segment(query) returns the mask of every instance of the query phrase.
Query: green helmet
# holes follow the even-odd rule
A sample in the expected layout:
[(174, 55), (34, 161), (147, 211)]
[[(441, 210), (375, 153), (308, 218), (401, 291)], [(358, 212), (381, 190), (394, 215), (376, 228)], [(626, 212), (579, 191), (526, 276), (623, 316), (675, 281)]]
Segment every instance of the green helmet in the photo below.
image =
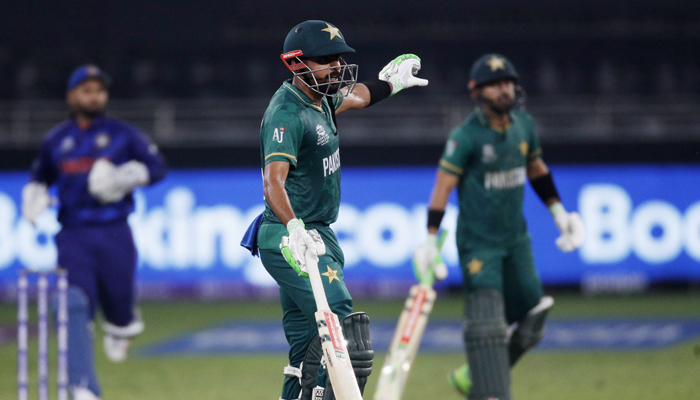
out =
[(283, 48), (283, 53), (287, 53), (298, 50), (302, 51), (304, 57), (316, 57), (340, 54), (353, 53), (356, 51), (347, 45), (345, 40), (339, 29), (333, 25), (324, 21), (316, 20), (308, 20), (297, 25), (290, 31), (285, 40)]
[[(339, 55), (356, 52), (355, 50), (347, 45), (343, 36), (338, 28), (328, 22), (317, 20), (308, 20), (297, 25), (290, 31), (285, 40), (281, 57), (287, 67), (295, 76), (299, 76), (306, 85), (317, 93), (333, 97), (342, 97), (341, 88), (348, 87), (347, 95), (351, 92), (357, 82), (358, 65), (354, 64), (347, 64)], [(326, 56), (337, 56), (338, 65), (311, 70), (303, 60), (307, 60)], [(329, 80), (319, 83), (313, 72), (329, 70)], [(334, 76), (334, 82), (329, 81), (331, 72)], [(297, 62), (292, 64), (292, 60)]]
[(507, 79), (511, 79), (516, 82), (519, 80), (519, 76), (511, 62), (505, 57), (499, 54), (488, 54), (479, 58), (472, 66), (470, 74), (470, 87), (477, 87), (501, 80)]

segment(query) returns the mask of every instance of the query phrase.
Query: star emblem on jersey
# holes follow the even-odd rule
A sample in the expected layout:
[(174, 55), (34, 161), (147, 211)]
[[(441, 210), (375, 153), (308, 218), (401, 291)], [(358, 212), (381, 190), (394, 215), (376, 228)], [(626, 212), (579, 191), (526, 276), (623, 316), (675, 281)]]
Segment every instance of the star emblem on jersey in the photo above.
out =
[(329, 284), (332, 283), (332, 282), (334, 279), (340, 281), (337, 275), (337, 271), (334, 270), (329, 267), (331, 266), (327, 266), (327, 272), (320, 274), (329, 278)]
[(329, 32), (330, 34), (330, 40), (333, 40), (336, 36), (342, 39), (343, 39), (341, 35), (340, 34), (339, 29), (330, 25), (331, 24), (325, 23), (327, 24), (327, 28), (326, 29), (322, 29), (322, 31)]
[(519, 148), (522, 155), (525, 156), (527, 155), (529, 148), (529, 146), (527, 142), (523, 141), (521, 141), (519, 145)]
[(466, 265), (469, 270), (470, 275), (474, 275), (478, 273), (482, 270), (483, 266), (483, 262), (475, 258), (471, 258), (473, 259)]
[(493, 56), (486, 62), (490, 67), (492, 72), (494, 72), (499, 69), (501, 69), (505, 70), (505, 61), (502, 57)]

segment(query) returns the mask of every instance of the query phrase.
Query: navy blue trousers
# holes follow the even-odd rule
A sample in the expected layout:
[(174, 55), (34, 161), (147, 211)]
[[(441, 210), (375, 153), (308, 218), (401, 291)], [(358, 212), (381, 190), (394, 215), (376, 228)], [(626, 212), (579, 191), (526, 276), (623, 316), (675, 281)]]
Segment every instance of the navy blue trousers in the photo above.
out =
[(55, 239), (58, 251), (58, 265), (68, 271), (69, 285), (81, 288), (90, 301), (90, 318), (93, 319), (98, 305), (105, 319), (114, 325), (125, 326), (132, 322), (135, 302), (134, 283), (136, 264), (136, 251), (131, 230), (127, 222), (118, 222), (113, 224), (64, 228), (57, 234)]

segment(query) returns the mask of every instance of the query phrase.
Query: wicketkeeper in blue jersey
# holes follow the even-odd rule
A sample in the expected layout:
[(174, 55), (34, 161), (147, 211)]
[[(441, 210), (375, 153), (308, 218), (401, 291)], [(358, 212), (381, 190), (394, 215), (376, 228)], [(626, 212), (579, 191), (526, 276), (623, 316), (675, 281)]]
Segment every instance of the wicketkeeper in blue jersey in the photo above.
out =
[(139, 130), (119, 120), (105, 116), (110, 77), (94, 65), (85, 65), (76, 69), (68, 79), (67, 100), (71, 110), (70, 118), (57, 126), (43, 140), (39, 154), (31, 168), (31, 178), (22, 191), (22, 213), (32, 224), (51, 202), (48, 192), (50, 186), (56, 183), (60, 203), (58, 217), (62, 227), (55, 239), (58, 251), (58, 265), (69, 272), (68, 306), (69, 310), (69, 380), (74, 400), (92, 400), (101, 398), (101, 390), (94, 366), (92, 323), (98, 305), (104, 318), (104, 349), (109, 359), (118, 363), (126, 358), (130, 339), (143, 331), (144, 325), (136, 311), (134, 287), (136, 251), (127, 217), (134, 210), (133, 189), (160, 181), (166, 174), (166, 165), (156, 146)]

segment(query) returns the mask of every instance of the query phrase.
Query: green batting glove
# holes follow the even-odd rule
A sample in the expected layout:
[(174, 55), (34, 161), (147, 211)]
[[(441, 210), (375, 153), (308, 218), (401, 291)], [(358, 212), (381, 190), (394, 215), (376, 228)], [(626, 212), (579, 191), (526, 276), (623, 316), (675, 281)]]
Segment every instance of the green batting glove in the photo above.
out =
[(392, 91), (391, 96), (401, 91), (401, 90), (415, 86), (428, 86), (428, 80), (415, 77), (421, 67), (421, 60), (417, 55), (411, 54), (404, 54), (396, 58), (386, 65), (379, 73), (379, 79), (383, 81), (392, 83)]
[(305, 236), (308, 237), (308, 233), (305, 229), (305, 225), (301, 219), (292, 219), (287, 224), (289, 236), (283, 236), (280, 246), (281, 251), (287, 263), (296, 271), (298, 275), (308, 279), (308, 274), (304, 257), (305, 243)]
[(425, 243), (416, 249), (412, 261), (415, 276), (420, 283), (425, 285), (432, 286), (435, 280), (442, 280), (446, 278), (448, 273), (447, 268), (442, 259), (441, 255), (441, 251), (446, 235), (446, 231), (442, 231), (439, 237), (434, 234), (428, 234), (427, 238)]
[(294, 257), (291, 250), (288, 236), (283, 236), (280, 246), (281, 252), (285, 260), (295, 271), (298, 275), (305, 278), (309, 277), (308, 273), (301, 269), (298, 262)]

